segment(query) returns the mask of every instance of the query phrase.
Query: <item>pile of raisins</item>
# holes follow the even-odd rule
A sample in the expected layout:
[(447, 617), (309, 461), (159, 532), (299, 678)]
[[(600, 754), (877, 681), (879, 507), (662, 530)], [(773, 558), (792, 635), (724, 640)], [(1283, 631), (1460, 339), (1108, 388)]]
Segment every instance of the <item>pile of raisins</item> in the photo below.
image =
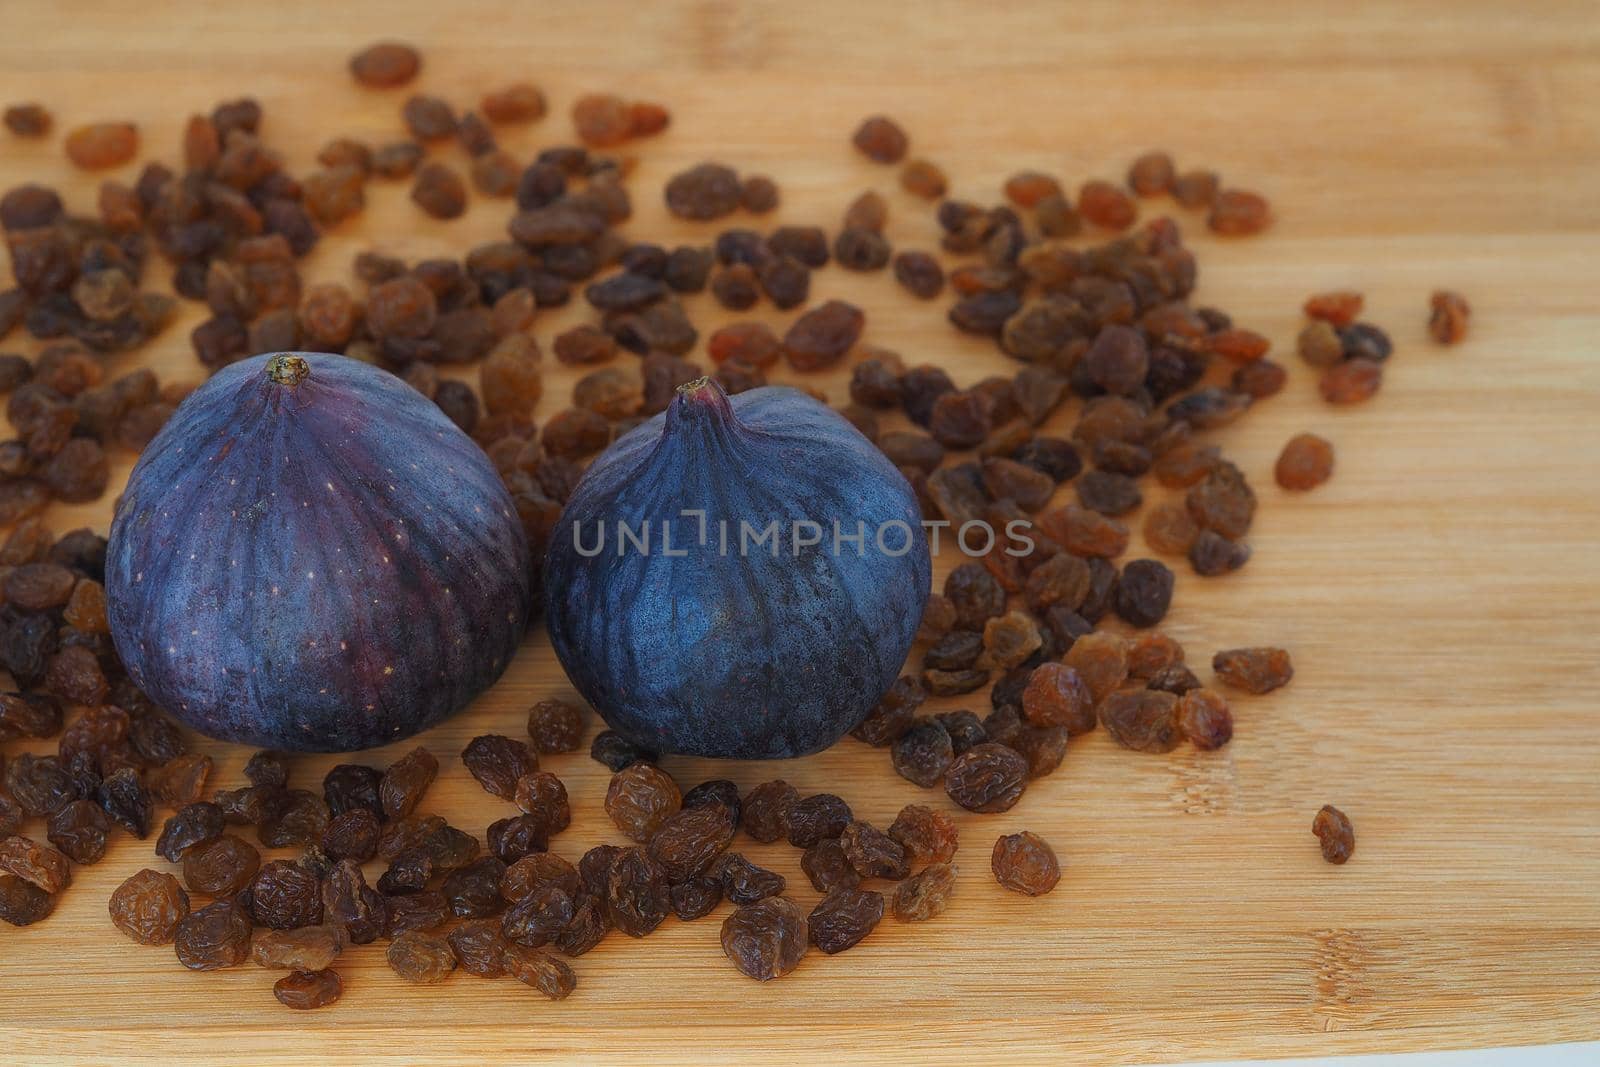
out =
[[(93, 217), (71, 216), (56, 191), (30, 183), (0, 197), (16, 286), (0, 292), (0, 340), (19, 326), (44, 345), (34, 358), (0, 353), (0, 386), (16, 436), (0, 446), (0, 660), (18, 691), (0, 694), (0, 742), (57, 739), (57, 752), (0, 754), (0, 919), (22, 926), (49, 915), (76, 865), (100, 861), (118, 830), (148, 838), (171, 870), (141, 869), (112, 894), (110, 921), (137, 944), (171, 945), (183, 966), (202, 971), (250, 962), (282, 973), (273, 995), (294, 1010), (326, 1006), (343, 993), (336, 962), (349, 947), (383, 940), (390, 969), (412, 984), (437, 984), (455, 972), (516, 979), (557, 1000), (576, 989), (571, 964), (614, 930), (641, 939), (671, 916), (693, 922), (729, 902), (721, 943), (737, 970), (761, 981), (790, 973), (812, 946), (831, 956), (861, 943), (885, 916), (919, 923), (945, 912), (955, 891), (958, 827), (942, 810), (912, 803), (880, 830), (831, 792), (804, 796), (781, 779), (746, 790), (719, 778), (682, 791), (653, 753), (608, 730), (593, 737), (589, 754), (613, 772), (603, 807), (628, 844), (598, 844), (572, 864), (549, 849), (572, 819), (565, 784), (540, 759), (582, 749), (585, 710), (555, 699), (530, 709), (526, 738), (484, 734), (460, 753), (464, 768), (508, 810), (478, 838), (421, 809), (440, 762), (420, 747), (385, 768), (340, 763), (315, 790), (291, 786), (290, 760), (266, 751), (249, 760), (244, 787), (207, 792), (212, 763), (127, 680), (106, 632), (103, 539), (84, 529), (55, 538), (39, 518), (51, 500), (87, 503), (109, 490), (109, 449), (142, 449), (188, 391), (142, 370), (108, 378), (106, 359), (155, 337), (175, 316), (176, 301), (141, 288), (154, 253), (170, 264), (173, 291), (208, 308), (190, 342), (208, 373), (262, 351), (331, 351), (388, 368), (431, 399), (491, 456), (536, 550), (545, 543), (590, 456), (669, 405), (677, 387), (704, 374), (691, 307), (703, 295), (739, 314), (765, 303), (794, 317), (779, 330), (754, 318), (718, 328), (704, 343), (713, 374), (730, 395), (764, 385), (780, 365), (800, 374), (851, 364), (845, 416), (907, 476), (926, 514), (963, 539), (966, 524), (1028, 522), (1034, 550), (1018, 557), (996, 541), (955, 569), (925, 607), (916, 671), (901, 677), (852, 734), (888, 751), (895, 773), (971, 812), (1004, 812), (1064, 761), (1071, 739), (1102, 727), (1119, 746), (1145, 752), (1221, 749), (1234, 734), (1229, 699), (1202, 683), (1162, 625), (1181, 582), (1167, 561), (1126, 556), (1137, 513), (1147, 549), (1209, 579), (1246, 566), (1257, 493), (1210, 436), (1286, 386), (1268, 338), (1192, 301), (1198, 262), (1171, 218), (1139, 219), (1151, 198), (1168, 197), (1223, 237), (1257, 234), (1273, 221), (1268, 201), (1154, 150), (1136, 158), (1122, 181), (1085, 180), (1073, 195), (1051, 174), (1014, 173), (994, 206), (947, 198), (948, 175), (888, 116), (865, 119), (851, 141), (868, 161), (897, 168), (900, 188), (931, 205), (938, 250), (891, 246), (886, 197), (869, 189), (850, 202), (836, 226), (751, 227), (782, 200), (774, 179), (705, 160), (669, 178), (662, 195), (671, 214), (694, 223), (734, 219), (705, 243), (661, 245), (627, 236), (630, 160), (605, 153), (670, 126), (664, 106), (601, 92), (579, 97), (569, 113), (579, 143), (547, 145), (524, 162), (499, 145), (496, 128), (538, 122), (550, 109), (539, 87), (520, 81), (486, 93), (472, 108), (406, 89), (392, 140), (329, 139), (311, 172), (294, 177), (262, 136), (263, 109), (250, 97), (226, 102), (186, 123), (178, 169), (150, 161), (131, 184), (103, 181)], [(968, 385), (867, 341), (867, 314), (846, 300), (811, 301), (812, 273), (832, 265), (856, 273), (887, 271), (919, 303), (946, 298), (953, 329), (989, 338), (1019, 369)], [(473, 197), (506, 204), (505, 238), (420, 263), (363, 251), (349, 283), (304, 284), (299, 262), (363, 208), (372, 183), (406, 181), (418, 211), (445, 222), (473, 210)], [(1360, 293), (1314, 295), (1297, 346), (1330, 403), (1360, 402), (1377, 391), (1392, 342), (1360, 315)], [(1024, 831), (997, 840), (990, 865), (1000, 886), (1034, 897), (1056, 887), (1061, 863), (1044, 839)], [(557, 361), (583, 369), (567, 407), (534, 425), (544, 383), (536, 319), (581, 297), (593, 316), (550, 340)], [(1260, 695), (1287, 683), (1294, 671), (1284, 649), (1244, 647), (1215, 654), (1218, 687)], [(141, 147), (135, 124), (99, 121), (67, 132), (67, 158), (91, 171), (132, 161)], [(399, 90), (422, 76), (422, 54), (404, 42), (378, 42), (350, 58), (349, 73), (364, 90)], [(1332, 443), (1305, 433), (1287, 443), (1273, 473), (1281, 488), (1305, 491), (1331, 477)], [(734, 850), (740, 831), (758, 843), (789, 842), (820, 901), (808, 914), (786, 894), (787, 880)], [(1471, 309), (1459, 294), (1440, 290), (1431, 301), (1430, 334), (1445, 345), (1464, 338)], [(1327, 806), (1313, 826), (1328, 860), (1343, 863), (1354, 846), (1348, 818)], [(15, 137), (48, 136), (51, 114), (32, 102), (6, 108), (4, 124)], [(986, 691), (990, 709), (920, 712), (925, 701)], [(1071, 431), (1056, 436), (1039, 428), (1068, 404), (1078, 409)]]

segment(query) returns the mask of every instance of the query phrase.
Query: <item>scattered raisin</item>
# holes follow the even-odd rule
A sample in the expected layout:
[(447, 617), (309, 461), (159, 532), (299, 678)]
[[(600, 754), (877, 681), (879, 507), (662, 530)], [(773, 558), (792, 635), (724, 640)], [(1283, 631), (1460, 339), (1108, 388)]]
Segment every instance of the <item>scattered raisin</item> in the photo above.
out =
[(108, 906), (112, 923), (125, 935), (141, 945), (160, 945), (172, 942), (179, 925), (190, 913), (190, 900), (176, 878), (169, 874), (144, 869), (125, 880), (111, 895)]
[(1294, 673), (1289, 653), (1281, 648), (1267, 647), (1252, 647), (1220, 651), (1213, 658), (1213, 669), (1219, 679), (1229, 686), (1257, 695), (1265, 694), (1286, 684), (1292, 679)]
[(784, 897), (772, 896), (741, 907), (724, 921), (721, 936), (724, 953), (742, 973), (760, 982), (786, 975), (796, 967), (808, 948), (807, 920), (798, 905)]
[(1459, 293), (1447, 290), (1437, 290), (1431, 295), (1428, 328), (1431, 337), (1438, 343), (1448, 345), (1460, 343), (1466, 337), (1471, 313), (1470, 305)]
[(1341, 811), (1331, 805), (1324, 805), (1314, 818), (1312, 832), (1318, 838), (1323, 857), (1328, 863), (1343, 864), (1351, 857), (1355, 842), (1353, 827), (1348, 817)]
[(934, 918), (946, 910), (955, 888), (955, 869), (949, 862), (937, 862), (931, 864), (922, 871), (901, 882), (897, 888), (893, 900), (893, 911), (898, 920), (904, 922), (921, 922)]

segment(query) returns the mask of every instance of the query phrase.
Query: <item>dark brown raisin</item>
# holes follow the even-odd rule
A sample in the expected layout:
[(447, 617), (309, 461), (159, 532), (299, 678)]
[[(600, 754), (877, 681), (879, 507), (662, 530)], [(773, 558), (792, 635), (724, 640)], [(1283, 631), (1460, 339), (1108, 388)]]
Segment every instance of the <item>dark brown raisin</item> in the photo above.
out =
[(697, 221), (707, 221), (723, 217), (734, 212), (740, 205), (741, 186), (737, 175), (731, 168), (715, 163), (702, 163), (671, 178), (665, 188), (666, 205), (671, 213), (681, 218)]
[(788, 810), (799, 800), (798, 791), (784, 780), (775, 780), (755, 786), (742, 800), (741, 825), (746, 834), (756, 841), (770, 844), (786, 834)]
[(801, 868), (815, 889), (825, 893), (839, 887), (852, 887), (858, 884), (862, 877), (846, 856), (840, 840), (836, 838), (828, 838), (816, 842), (804, 850), (801, 860)]
[(615, 772), (637, 762), (653, 762), (658, 758), (657, 754), (634, 744), (613, 731), (605, 730), (597, 734), (591, 745), (590, 757)]
[(274, 929), (295, 929), (321, 923), (323, 915), (320, 878), (297, 863), (285, 860), (273, 860), (262, 865), (249, 886), (248, 909), (255, 924)]
[(487, 793), (509, 800), (515, 797), (518, 779), (538, 768), (537, 758), (524, 743), (502, 735), (483, 735), (473, 739), (462, 752), (462, 763)]
[(788, 974), (796, 967), (808, 948), (807, 924), (804, 914), (795, 902), (774, 895), (741, 907), (724, 921), (721, 936), (724, 953), (742, 973), (761, 982)]
[(613, 926), (632, 937), (643, 937), (655, 929), (664, 919), (670, 909), (669, 886), (665, 873), (648, 855), (641, 846), (619, 852), (613, 859), (609, 868), (606, 898), (607, 911)]
[(782, 338), (784, 354), (797, 370), (808, 371), (820, 370), (837, 362), (859, 339), (865, 320), (864, 312), (853, 305), (837, 300), (831, 300), (799, 316)]
[(1213, 690), (1196, 687), (1179, 696), (1176, 710), (1177, 722), (1184, 735), (1197, 749), (1208, 751), (1220, 748), (1228, 743), (1233, 734), (1233, 719), (1227, 700)]
[(986, 742), (972, 748), (954, 761), (945, 775), (946, 792), (955, 803), (968, 810), (984, 812), (1005, 811), (1014, 805), (1026, 787), (1028, 763), (1020, 754), (1001, 744)]
[(1274, 476), (1279, 485), (1289, 490), (1305, 490), (1313, 488), (1328, 480), (1332, 473), (1334, 458), (1331, 442), (1315, 434), (1301, 433), (1290, 439), (1283, 448), (1275, 465)]
[(186, 915), (177, 925), (174, 937), (176, 955), (182, 965), (192, 970), (204, 971), (236, 966), (249, 958), (252, 927), (250, 919), (243, 908), (229, 901), (221, 900)]
[(833, 794), (819, 793), (795, 801), (788, 805), (784, 815), (785, 830), (789, 843), (795, 847), (804, 849), (822, 839), (839, 837), (852, 818), (850, 807), (843, 799)]
[(50, 817), (47, 830), (47, 838), (52, 846), (74, 862), (83, 865), (91, 865), (103, 858), (107, 844), (107, 837), (112, 824), (101, 808), (91, 800), (76, 800), (60, 808)]
[(418, 746), (386, 769), (380, 784), (379, 795), (384, 814), (390, 819), (411, 814), (437, 775), (439, 762), (432, 754)]
[(1269, 202), (1258, 194), (1243, 190), (1225, 189), (1215, 193), (1211, 201), (1206, 223), (1212, 231), (1222, 235), (1235, 236), (1256, 234), (1266, 228), (1273, 222)]
[(825, 953), (831, 955), (847, 950), (865, 938), (882, 919), (885, 903), (882, 893), (842, 886), (829, 892), (814, 908), (807, 921), (807, 930), (812, 943)]
[(883, 831), (863, 821), (853, 820), (844, 829), (839, 838), (841, 850), (853, 869), (863, 878), (882, 878), (897, 880), (905, 877), (909, 872), (909, 862), (904, 847)]

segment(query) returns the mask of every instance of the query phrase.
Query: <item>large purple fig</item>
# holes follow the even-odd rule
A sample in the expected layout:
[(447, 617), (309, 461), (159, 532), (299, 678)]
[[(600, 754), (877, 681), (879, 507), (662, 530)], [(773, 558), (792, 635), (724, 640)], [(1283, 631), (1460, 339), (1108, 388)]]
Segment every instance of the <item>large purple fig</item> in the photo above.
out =
[(729, 758), (773, 758), (803, 755), (830, 745), (870, 712), (898, 675), (917, 631), (929, 591), (930, 561), (914, 491), (892, 464), (845, 419), (805, 394), (791, 388), (758, 388), (729, 399), (714, 381), (704, 378), (681, 388), (668, 410), (620, 439), (594, 462), (569, 501), (547, 552), (545, 574), (547, 624), (553, 646), (575, 685), (614, 729), (641, 745), (661, 751)]
[(214, 737), (291, 750), (347, 752), (407, 737), (456, 712), (499, 677), (519, 644), (530, 610), (529, 548), (509, 498), (487, 457), (437, 407), (398, 378), (359, 361), (336, 355), (282, 354), (252, 358), (224, 369), (184, 401), (136, 464), (111, 526), (106, 573), (109, 618), (115, 645), (135, 684), (195, 729)]

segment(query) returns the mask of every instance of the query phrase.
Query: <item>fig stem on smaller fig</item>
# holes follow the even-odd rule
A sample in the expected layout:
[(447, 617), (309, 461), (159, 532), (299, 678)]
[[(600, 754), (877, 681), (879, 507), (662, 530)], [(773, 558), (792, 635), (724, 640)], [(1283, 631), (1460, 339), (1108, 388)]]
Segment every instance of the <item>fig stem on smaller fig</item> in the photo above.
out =
[(279, 353), (270, 358), (265, 365), (266, 376), (272, 381), (281, 385), (295, 386), (310, 375), (310, 365), (303, 357), (293, 354)]

